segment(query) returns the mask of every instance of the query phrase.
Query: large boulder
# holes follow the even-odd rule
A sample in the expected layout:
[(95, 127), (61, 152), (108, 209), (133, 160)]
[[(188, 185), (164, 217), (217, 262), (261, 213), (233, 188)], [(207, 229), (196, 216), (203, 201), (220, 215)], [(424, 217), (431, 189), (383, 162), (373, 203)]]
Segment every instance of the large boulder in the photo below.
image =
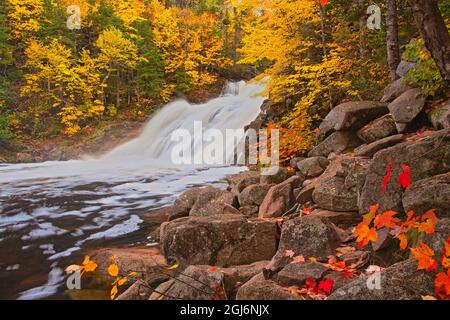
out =
[(422, 300), (422, 296), (430, 295), (434, 295), (434, 280), (435, 274), (432, 272), (427, 272), (423, 270), (417, 270), (417, 260), (411, 259), (392, 265), (380, 274), (381, 278), (380, 289), (374, 288), (371, 290), (367, 284), (367, 278), (363, 278), (356, 280), (333, 292), (327, 299), (330, 300)]
[(356, 225), (361, 222), (361, 218), (360, 214), (356, 211), (350, 212), (342, 212), (332, 211), (321, 209), (316, 209), (312, 211), (311, 216), (316, 216), (326, 218), (332, 223), (337, 226), (341, 228), (346, 229)]
[(258, 274), (249, 281), (244, 284), (238, 291), (236, 296), (236, 300), (300, 300), (300, 297), (298, 295), (291, 293), (284, 288), (273, 281), (265, 279), (263, 274)]
[(428, 117), (434, 128), (438, 130), (443, 129), (450, 128), (450, 100), (447, 100), (446, 102), (440, 105), (436, 106), (431, 110), (427, 113)]
[(339, 131), (332, 134), (316, 146), (309, 152), (308, 157), (314, 157), (319, 156), (328, 157), (332, 152), (336, 154), (340, 154), (345, 151), (349, 151), (354, 148), (362, 144), (362, 142), (357, 136), (355, 132), (351, 131)]
[(292, 260), (286, 255), (286, 251), (292, 251), (294, 256), (298, 256), (302, 255), (307, 259), (311, 257), (315, 257), (320, 260), (326, 260), (328, 256), (334, 254), (334, 250), (340, 245), (340, 239), (335, 226), (326, 218), (315, 216), (308, 216), (304, 217), (298, 217), (284, 223), (278, 250), (271, 262), (266, 268), (268, 274), (278, 272)]
[(387, 102), (387, 103), (391, 102), (410, 89), (411, 89), (411, 87), (405, 84), (403, 78), (401, 78), (397, 80), (388, 85), (384, 90), (384, 94), (381, 100), (383, 102)]
[(259, 217), (262, 218), (280, 217), (283, 213), (292, 208), (295, 203), (295, 198), (293, 192), (293, 190), (299, 187), (303, 181), (300, 177), (296, 176), (292, 176), (292, 177), (281, 183), (270, 188), (263, 201), (259, 209)]
[(299, 262), (297, 263), (291, 263), (285, 266), (277, 275), (277, 283), (283, 286), (296, 286), (302, 288), (305, 284), (307, 279), (321, 279), (326, 273), (329, 269), (321, 264), (310, 262)]
[(381, 102), (367, 101), (360, 101), (358, 102), (349, 102), (341, 104), (336, 107), (331, 111), (328, 114), (320, 125), (320, 135), (323, 139), (333, 131), (355, 130), (360, 128), (369, 122), (380, 117), (389, 112), (386, 104)]
[(405, 193), (402, 200), (403, 206), (406, 212), (413, 211), (421, 215), (431, 209), (437, 209), (436, 213), (440, 217), (450, 217), (450, 172), (447, 173), (420, 180), (412, 184), (408, 190)]
[(358, 196), (363, 185), (367, 169), (371, 159), (356, 157), (350, 154), (338, 157), (332, 161), (327, 169), (322, 176), (318, 178), (313, 195), (313, 201), (321, 208), (333, 211), (358, 211)]
[[(399, 212), (403, 211), (402, 198), (404, 190), (398, 185), (397, 178), (401, 172), (400, 164), (404, 164), (409, 165), (411, 173), (411, 183), (436, 175), (448, 172), (450, 167), (450, 129), (445, 129), (440, 131), (427, 134), (415, 141), (409, 141), (381, 151), (376, 153), (368, 169), (366, 179), (359, 198), (359, 208), (361, 213), (366, 213), (371, 205), (379, 203), (382, 211), (394, 210)], [(387, 172), (386, 166), (391, 165), (391, 178), (384, 193), (382, 190), (383, 179)]]
[(237, 197), (247, 186), (255, 184), (258, 184), (260, 179), (260, 173), (257, 171), (247, 171), (238, 174), (232, 175), (226, 178), (233, 196)]
[(240, 206), (260, 206), (269, 191), (274, 185), (268, 184), (260, 185), (262, 184), (255, 184), (247, 187), (240, 193), (239, 198), (238, 196)]
[(349, 190), (345, 188), (345, 178), (337, 176), (335, 176), (328, 179), (320, 181), (316, 187), (313, 193), (313, 201), (321, 208), (334, 211), (358, 211), (357, 194), (354, 190)]
[(219, 271), (208, 271), (206, 268), (197, 266), (190, 266), (183, 272), (177, 275), (174, 279), (170, 281), (170, 285), (164, 284), (157, 288), (155, 292), (162, 294), (165, 300), (221, 300), (226, 298), (223, 286), (224, 274)]
[(179, 196), (175, 201), (170, 215), (169, 220), (174, 220), (179, 218), (188, 216), (192, 208), (201, 194), (215, 189), (210, 186), (207, 187), (199, 187), (191, 188), (186, 191)]
[(148, 300), (154, 290), (144, 281), (142, 280), (137, 280), (134, 284), (129, 287), (125, 292), (118, 296), (116, 300)]
[(402, 59), (398, 66), (396, 72), (399, 77), (404, 77), (407, 73), (415, 68), (417, 64), (414, 62), (407, 61)]
[(297, 163), (297, 168), (298, 168), (301, 175), (308, 179), (317, 177), (321, 175), (325, 170), (329, 163), (328, 159), (324, 157), (310, 157), (312, 158), (307, 158), (298, 162)]
[[(422, 111), (425, 105), (426, 99), (421, 93), (420, 89), (415, 88), (407, 91), (400, 96), (391, 103), (390, 103), (388, 107), (398, 128), (402, 127), (403, 128), (409, 123), (416, 118), (418, 114)], [(398, 130), (400, 132), (402, 131)]]
[[(166, 260), (158, 248), (108, 248), (94, 249), (87, 252), (91, 259), (98, 264), (97, 270), (107, 270), (108, 266), (115, 261), (117, 262), (119, 268), (123, 273), (127, 273), (133, 271), (137, 272), (137, 277), (146, 281), (152, 281), (160, 278), (161, 268), (166, 268), (167, 266)], [(109, 276), (104, 272), (96, 271), (95, 276), (95, 280), (99, 283), (109, 283), (111, 280)], [(112, 257), (116, 257), (113, 261)]]
[(188, 265), (201, 264), (221, 266), (240, 265), (252, 263), (258, 261), (271, 259), (276, 250), (277, 228), (275, 222), (259, 220), (248, 220), (242, 215), (219, 215), (217, 216), (192, 216), (165, 223), (161, 227), (161, 245), (164, 255), (168, 258), (173, 258)]
[(362, 157), (373, 157), (373, 155), (377, 152), (381, 150), (395, 145), (404, 141), (404, 135), (402, 134), (397, 134), (399, 135), (390, 136), (376, 141), (366, 145), (363, 145), (355, 149), (355, 156)]
[(397, 133), (397, 128), (394, 120), (391, 114), (388, 114), (384, 116), (373, 121), (362, 128), (358, 132), (358, 137), (367, 143), (371, 143), (395, 134)]
[(286, 180), (289, 176), (287, 169), (282, 167), (280, 167), (273, 173), (275, 174), (261, 175), (260, 178), (260, 184), (279, 184)]
[(223, 190), (213, 188), (201, 193), (198, 198), (194, 205), (191, 209), (189, 215), (192, 216), (203, 216), (223, 214), (225, 209), (233, 204), (233, 196), (231, 192)]

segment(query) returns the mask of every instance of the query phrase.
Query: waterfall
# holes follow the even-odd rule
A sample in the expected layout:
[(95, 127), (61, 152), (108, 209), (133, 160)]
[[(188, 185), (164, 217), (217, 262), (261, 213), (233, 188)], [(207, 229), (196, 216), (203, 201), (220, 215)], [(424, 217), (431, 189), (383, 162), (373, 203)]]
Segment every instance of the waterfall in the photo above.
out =
[[(225, 129), (241, 129), (255, 119), (260, 111), (260, 107), (265, 99), (263, 93), (265, 89), (265, 82), (247, 83), (242, 81), (235, 83), (230, 82), (225, 85), (220, 97), (211, 100), (203, 104), (193, 105), (184, 100), (178, 100), (168, 104), (150, 120), (139, 137), (117, 148), (104, 156), (102, 160), (113, 161), (160, 161), (166, 164), (170, 159), (171, 151), (176, 142), (171, 140), (171, 134), (177, 129), (186, 129), (194, 137), (194, 122), (201, 122), (204, 130), (213, 129), (220, 130), (225, 135)], [(203, 152), (204, 145), (198, 141), (194, 141), (193, 154)]]

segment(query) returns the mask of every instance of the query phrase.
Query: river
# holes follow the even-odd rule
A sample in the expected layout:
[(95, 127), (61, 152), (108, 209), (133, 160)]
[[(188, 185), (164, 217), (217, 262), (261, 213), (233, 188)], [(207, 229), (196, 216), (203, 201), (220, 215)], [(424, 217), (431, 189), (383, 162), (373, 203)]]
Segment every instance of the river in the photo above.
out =
[[(215, 129), (222, 131), (229, 129), (241, 129), (257, 117), (264, 99), (265, 83), (228, 83), (220, 97), (203, 104), (192, 105), (183, 100), (171, 102), (149, 120), (139, 137), (98, 158), (86, 156), (81, 160), (27, 164), (0, 164), (0, 299), (63, 299), (65, 281), (63, 269), (70, 264), (77, 263), (85, 250), (90, 248), (123, 245), (152, 245), (147, 238), (146, 222), (140, 217), (145, 213), (171, 204), (178, 195), (190, 187), (208, 184), (225, 188), (224, 178), (228, 175), (247, 169), (237, 166), (174, 165), (171, 161), (171, 152), (175, 143), (171, 139), (171, 133), (178, 128), (194, 133), (194, 123), (201, 121), (204, 130)], [(192, 154), (201, 153), (206, 146), (194, 140)]]

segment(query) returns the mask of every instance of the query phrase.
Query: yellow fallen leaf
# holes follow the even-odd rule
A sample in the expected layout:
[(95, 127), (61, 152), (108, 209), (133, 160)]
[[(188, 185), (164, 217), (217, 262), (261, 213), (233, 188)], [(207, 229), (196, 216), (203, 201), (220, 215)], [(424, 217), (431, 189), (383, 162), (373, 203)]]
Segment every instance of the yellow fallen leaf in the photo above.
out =
[(179, 267), (179, 264), (177, 263), (172, 266), (167, 269), (171, 270), (176, 269)]
[(119, 273), (119, 269), (117, 265), (115, 264), (111, 264), (108, 268), (107, 270), (108, 274), (114, 277), (116, 277), (118, 274)]
[(125, 277), (118, 280), (118, 286), (120, 286), (124, 285), (127, 281), (127, 277)]
[(66, 273), (72, 273), (80, 270), (84, 267), (77, 265), (72, 265), (68, 266), (65, 270)]
[(422, 296), (422, 300), (438, 300), (434, 297), (429, 295), (425, 296)]
[(117, 295), (118, 291), (118, 289), (117, 285), (114, 285), (111, 290), (110, 294), (111, 296), (111, 300), (114, 300), (116, 295)]

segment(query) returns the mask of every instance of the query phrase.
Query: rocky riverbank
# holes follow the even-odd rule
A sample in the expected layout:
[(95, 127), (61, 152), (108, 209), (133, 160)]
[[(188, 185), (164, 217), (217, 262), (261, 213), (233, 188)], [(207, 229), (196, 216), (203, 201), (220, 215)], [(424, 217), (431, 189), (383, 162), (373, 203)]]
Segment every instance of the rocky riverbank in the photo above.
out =
[[(433, 275), (417, 268), (417, 263), (408, 253), (397, 250), (399, 241), (386, 232), (381, 232), (378, 240), (363, 248), (357, 247), (354, 229), (372, 205), (379, 204), (381, 211), (394, 210), (402, 214), (412, 210), (418, 214), (434, 208), (439, 219), (435, 233), (422, 239), (437, 251), (450, 235), (450, 101), (428, 102), (416, 89), (403, 85), (401, 79), (388, 86), (381, 101), (348, 102), (335, 107), (321, 124), (317, 144), (306, 157), (291, 160), (291, 169), (281, 168), (274, 176), (263, 176), (257, 171), (250, 171), (228, 177), (228, 190), (221, 190), (208, 186), (190, 189), (177, 198), (173, 206), (152, 215), (161, 225), (152, 234), (159, 244), (158, 248), (140, 254), (125, 250), (112, 249), (108, 254), (100, 253), (94, 254), (93, 259), (103, 261), (114, 253), (125, 267), (140, 265), (140, 279), (121, 295), (118, 299), (273, 299), (294, 300), (305, 299), (299, 292), (311, 280), (333, 279), (327, 299), (415, 299), (434, 294)], [(407, 189), (399, 188), (395, 181), (382, 188), (388, 167), (392, 178), (402, 173), (402, 164), (410, 168), (410, 184)], [(370, 290), (365, 282), (371, 273), (366, 270), (369, 265), (376, 266), (381, 273), (380, 290)], [(352, 276), (345, 276), (346, 267), (352, 270)], [(168, 270), (168, 266), (178, 264), (177, 268)], [(398, 73), (405, 74), (402, 66)], [(258, 119), (257, 126), (264, 120)]]

